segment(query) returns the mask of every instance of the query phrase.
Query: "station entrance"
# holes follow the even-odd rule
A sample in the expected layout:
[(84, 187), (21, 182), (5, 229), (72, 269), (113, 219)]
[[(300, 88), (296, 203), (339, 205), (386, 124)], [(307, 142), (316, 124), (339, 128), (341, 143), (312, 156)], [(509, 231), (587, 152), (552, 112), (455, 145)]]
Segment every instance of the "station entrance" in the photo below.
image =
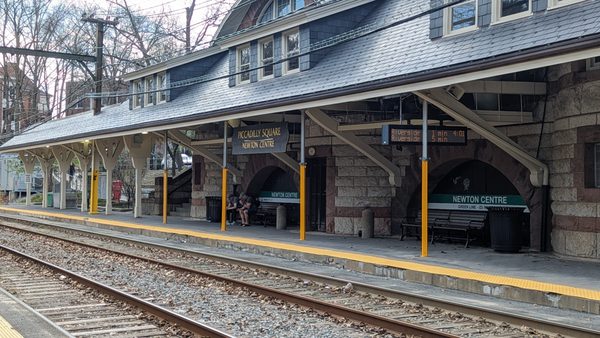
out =
[[(518, 208), (523, 209), (523, 222), (520, 227), (521, 245), (529, 248), (530, 241), (529, 210), (524, 199), (519, 193), (517, 189), (500, 171), (489, 164), (475, 159), (467, 162), (457, 163), (449, 163), (444, 167), (448, 168), (447, 173), (432, 177), (432, 183), (436, 182), (429, 196), (429, 207), (430, 211), (440, 210), (477, 213), (488, 212), (488, 208)], [(490, 229), (488, 223), (479, 232), (477, 238), (473, 243), (477, 245), (488, 246), (490, 242)], [(416, 193), (412, 198), (409, 209), (416, 214), (420, 206), (420, 193)]]
[(299, 223), (298, 214), (299, 216), (299, 195), (298, 188), (290, 174), (279, 167), (275, 166), (267, 166), (256, 173), (248, 185), (246, 193), (251, 196), (257, 198), (260, 203), (260, 207), (264, 209), (272, 209), (279, 205), (284, 205), (286, 208), (286, 217), (288, 227)]

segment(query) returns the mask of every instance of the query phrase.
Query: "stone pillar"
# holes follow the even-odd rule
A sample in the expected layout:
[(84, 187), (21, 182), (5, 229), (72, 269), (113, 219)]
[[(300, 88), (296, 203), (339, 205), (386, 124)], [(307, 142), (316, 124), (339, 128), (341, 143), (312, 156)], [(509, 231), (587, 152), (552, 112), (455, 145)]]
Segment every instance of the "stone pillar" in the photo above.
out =
[(33, 172), (35, 167), (36, 157), (30, 154), (23, 151), (19, 151), (19, 156), (23, 164), (25, 171), (26, 175), (29, 175), (30, 179), (26, 183), (26, 206), (31, 206), (31, 190), (32, 182), (33, 176), (32, 178)]
[(60, 203), (59, 205), (61, 210), (66, 209), (66, 190), (67, 172), (69, 171), (74, 155), (71, 151), (67, 149), (60, 146), (56, 146), (52, 148), (52, 152), (55, 157), (59, 167), (61, 183), (60, 181)]
[(135, 135), (123, 136), (125, 144), (132, 159), (132, 162), (135, 169), (135, 196), (134, 217), (138, 218), (142, 216), (142, 179), (143, 171), (147, 164), (147, 159), (150, 155), (153, 146), (156, 138), (150, 135), (139, 134)]
[(87, 189), (88, 181), (88, 172), (91, 161), (92, 155), (92, 148), (90, 142), (84, 142), (80, 143), (74, 144), (69, 147), (74, 154), (77, 158), (79, 163), (79, 167), (82, 173), (81, 204), (81, 212), (88, 212), (88, 187)]
[(107, 179), (105, 212), (106, 216), (112, 212), (112, 172), (124, 147), (124, 142), (122, 138), (115, 138), (111, 139), (96, 140), (97, 151), (102, 158), (104, 166), (107, 171), (106, 176)]

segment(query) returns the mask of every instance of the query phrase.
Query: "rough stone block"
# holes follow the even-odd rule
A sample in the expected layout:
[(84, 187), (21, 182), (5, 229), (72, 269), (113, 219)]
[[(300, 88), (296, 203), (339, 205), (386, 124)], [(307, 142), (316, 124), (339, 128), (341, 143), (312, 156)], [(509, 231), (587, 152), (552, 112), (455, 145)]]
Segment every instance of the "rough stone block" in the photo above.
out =
[(335, 206), (338, 207), (354, 207), (354, 198), (352, 197), (342, 197), (336, 196), (335, 199)]
[(562, 131), (570, 128), (569, 125), (569, 119), (567, 118), (557, 119), (553, 124), (553, 127), (554, 131)]
[(557, 253), (564, 254), (566, 253), (566, 249), (565, 236), (564, 231), (559, 229), (556, 229), (552, 231), (551, 236), (551, 243), (553, 251)]
[(308, 129), (307, 137), (316, 137), (323, 136), (324, 134), (324, 129), (317, 125), (311, 125)]
[(351, 177), (336, 177), (335, 180), (335, 186), (338, 187), (350, 187), (354, 186), (355, 183), (354, 182), (355, 179)]
[(539, 135), (528, 135), (524, 136), (521, 136), (517, 137), (517, 143), (521, 146), (527, 149), (537, 149), (538, 143), (540, 142)]
[(367, 188), (365, 187), (338, 187), (338, 191), (337, 196), (344, 197), (361, 197), (366, 196), (367, 192)]
[(577, 131), (574, 129), (569, 129), (567, 130), (554, 132), (552, 140), (553, 140), (553, 144), (554, 146), (565, 145), (571, 145), (577, 143)]
[(347, 177), (349, 176), (354, 177), (358, 177), (367, 175), (367, 173), (366, 168), (362, 167), (338, 167), (338, 176), (341, 177)]
[(353, 218), (347, 217), (336, 217), (334, 218), (335, 228), (335, 233), (338, 234), (354, 234), (354, 223)]
[[(354, 158), (352, 157), (337, 157), (336, 156), (335, 161), (336, 166), (341, 167), (345, 167), (354, 166), (355, 164)], [(356, 165), (359, 166), (361, 165)]]
[[(355, 201), (355, 204), (359, 204), (361, 203), (363, 204), (359, 206), (380, 207), (390, 207), (391, 205), (391, 198), (381, 197), (371, 197), (367, 198), (363, 198), (365, 199)], [(355, 205), (358, 206), (360, 205)]]
[(358, 177), (354, 178), (354, 186), (359, 187), (375, 187), (379, 185), (378, 178), (374, 177)]
[(384, 170), (379, 167), (367, 167), (365, 172), (366, 176), (373, 177), (377, 177), (388, 176), (388, 173)]
[(600, 233), (597, 233), (596, 236), (596, 241), (597, 245), (596, 252), (596, 258), (600, 258)]
[(573, 187), (574, 185), (574, 179), (573, 174), (555, 174), (550, 176), (550, 186), (555, 187)]
[(338, 156), (359, 156), (359, 154), (356, 150), (349, 146), (342, 145), (333, 147), (332, 151), (332, 155), (337, 157)]
[(373, 161), (368, 158), (364, 157), (357, 157), (356, 159), (355, 157), (354, 163), (356, 166), (373, 167), (378, 166)]
[(597, 251), (598, 245), (597, 240), (597, 236), (591, 236), (591, 233), (585, 232), (565, 231), (565, 244), (566, 242), (565, 252), (567, 255), (590, 258), (597, 257)]
[(559, 146), (552, 147), (552, 158), (553, 160), (564, 159), (570, 159), (574, 158), (575, 152), (575, 148), (573, 144), (569, 145)]
[(559, 159), (561, 160), (557, 160), (549, 162), (549, 169), (551, 174), (570, 173), (572, 172), (571, 160), (569, 159)]
[[(539, 135), (541, 128), (541, 124), (538, 124), (534, 125), (529, 125), (513, 126), (507, 127), (505, 132), (509, 137), (529, 135)], [(544, 127), (546, 133), (548, 128)]]
[(577, 200), (577, 189), (575, 188), (552, 188), (550, 193), (551, 195), (551, 199), (554, 201), (561, 201), (576, 202)]
[(380, 187), (372, 186), (367, 188), (367, 196), (370, 197), (391, 197), (392, 195), (392, 188), (390, 187), (386, 188), (384, 187)]
[[(585, 114), (587, 115), (574, 116), (569, 118), (569, 127), (572, 128), (577, 128), (582, 126), (586, 126), (595, 125), (597, 120), (595, 114)], [(596, 106), (596, 110), (598, 109)]]
[(551, 206), (553, 213), (557, 215), (569, 216), (588, 217), (597, 217), (598, 207), (597, 203), (581, 203), (564, 202), (554, 201)]

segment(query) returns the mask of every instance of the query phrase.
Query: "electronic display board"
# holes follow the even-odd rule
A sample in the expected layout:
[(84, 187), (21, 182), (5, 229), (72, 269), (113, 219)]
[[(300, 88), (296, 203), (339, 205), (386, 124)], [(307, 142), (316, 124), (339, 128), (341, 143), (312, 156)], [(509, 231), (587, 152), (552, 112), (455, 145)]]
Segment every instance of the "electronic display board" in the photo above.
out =
[[(422, 138), (423, 134), (422, 130), (422, 126), (404, 125), (385, 125), (382, 129), (382, 145), (397, 144), (422, 144)], [(463, 127), (432, 126), (428, 126), (428, 143), (432, 145), (465, 145), (467, 142), (467, 128)]]

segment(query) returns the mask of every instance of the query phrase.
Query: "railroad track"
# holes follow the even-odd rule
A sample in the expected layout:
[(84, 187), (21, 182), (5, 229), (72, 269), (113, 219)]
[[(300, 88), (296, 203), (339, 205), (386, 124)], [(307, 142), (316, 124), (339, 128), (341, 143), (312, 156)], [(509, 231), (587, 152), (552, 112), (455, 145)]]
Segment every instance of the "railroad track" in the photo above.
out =
[[(15, 261), (2, 257), (0, 277), (0, 287), (11, 293), (39, 313), (73, 336), (78, 337), (171, 337), (197, 335), (211, 337), (232, 337), (228, 334), (155, 305), (134, 295), (128, 294), (70, 271), (5, 246), (0, 245), (0, 250), (19, 258)], [(164, 322), (157, 326), (157, 318)], [(38, 266), (31, 266), (32, 262)]]
[[(370, 286), (355, 283), (351, 285), (342, 280), (316, 275), (309, 275), (295, 271), (243, 261), (163, 247), (156, 245), (91, 233), (84, 232), (86, 237), (82, 238), (80, 230), (68, 230), (80, 234), (74, 242), (96, 248), (100, 245), (104, 251), (108, 245), (115, 249), (115, 241), (122, 244), (114, 251), (151, 262), (189, 273), (195, 273), (230, 283), (236, 283), (261, 294), (284, 299), (290, 302), (312, 307), (320, 310), (385, 328), (395, 332), (402, 332), (399, 325), (409, 322), (413, 323), (408, 326), (427, 326), (431, 333), (419, 334), (413, 331), (408, 332), (424, 336), (509, 336), (513, 337), (538, 335), (545, 336), (539, 330), (574, 337), (596, 337), (599, 333), (595, 331), (517, 316), (491, 310), (446, 303), (431, 299), (402, 294)], [(64, 240), (65, 233), (54, 233), (56, 239)], [(38, 229), (32, 233), (45, 232), (49, 230)], [(22, 230), (31, 231), (20, 226), (13, 224)], [(166, 256), (159, 260), (152, 257), (162, 256)]]

